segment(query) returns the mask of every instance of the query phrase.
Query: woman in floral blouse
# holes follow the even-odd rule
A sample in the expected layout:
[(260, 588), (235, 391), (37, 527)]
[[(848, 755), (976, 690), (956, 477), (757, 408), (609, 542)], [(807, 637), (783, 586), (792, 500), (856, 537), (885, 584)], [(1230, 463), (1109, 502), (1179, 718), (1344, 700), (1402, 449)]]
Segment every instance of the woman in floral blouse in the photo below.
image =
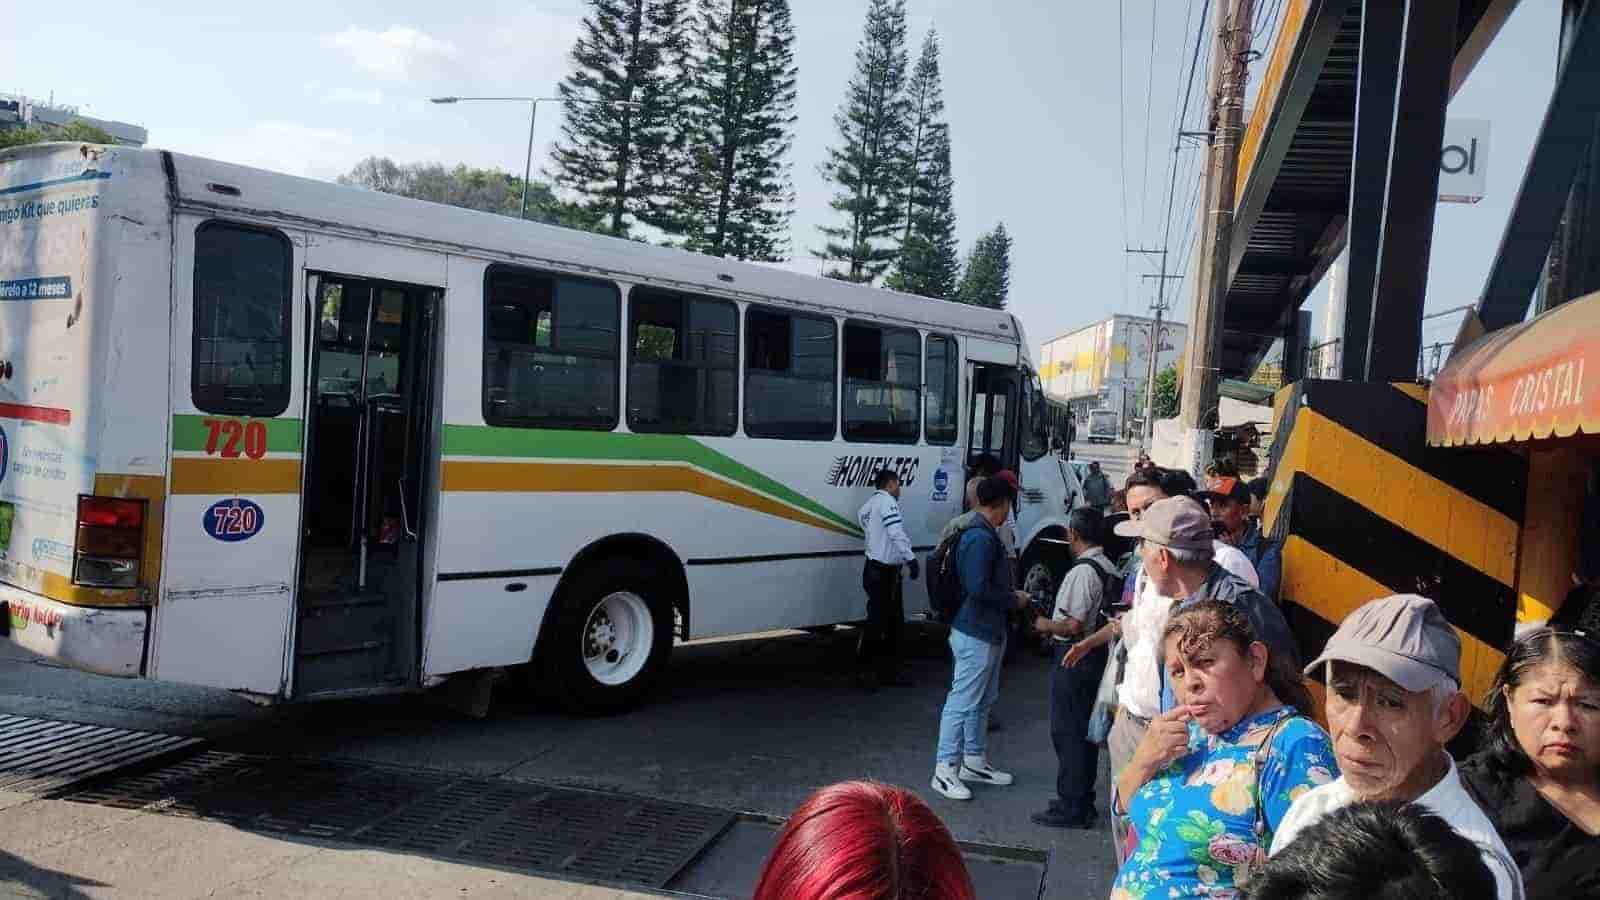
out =
[(1180, 705), (1155, 719), (1118, 783), (1118, 797), (1126, 798), (1133, 827), (1131, 852), (1115, 883), (1111, 900), (1193, 897), (1234, 898), (1264, 861), (1273, 831), (1297, 796), (1339, 775), (1329, 736), (1298, 710), (1310, 709), (1310, 699), (1300, 674), (1272, 657), (1267, 646), (1256, 638), (1246, 616), (1234, 605), (1209, 600), (1174, 613), (1162, 637), (1163, 663)]

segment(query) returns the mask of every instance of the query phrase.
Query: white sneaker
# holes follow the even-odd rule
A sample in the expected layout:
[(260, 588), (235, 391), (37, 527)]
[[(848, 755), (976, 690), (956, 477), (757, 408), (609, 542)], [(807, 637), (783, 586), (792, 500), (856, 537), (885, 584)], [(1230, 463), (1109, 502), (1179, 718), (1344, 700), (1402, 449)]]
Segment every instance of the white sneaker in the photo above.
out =
[(984, 757), (969, 756), (964, 757), (958, 774), (960, 779), (964, 781), (1001, 786), (1010, 786), (1014, 780), (1012, 774), (993, 769)]
[(930, 787), (948, 799), (964, 801), (972, 799), (972, 793), (962, 782), (955, 767), (947, 763), (937, 763)]

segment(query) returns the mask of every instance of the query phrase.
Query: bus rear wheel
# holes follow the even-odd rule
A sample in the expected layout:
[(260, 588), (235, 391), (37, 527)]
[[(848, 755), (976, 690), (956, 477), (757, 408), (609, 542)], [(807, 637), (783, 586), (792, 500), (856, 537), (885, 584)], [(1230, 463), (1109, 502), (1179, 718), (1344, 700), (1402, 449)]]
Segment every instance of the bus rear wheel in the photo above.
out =
[(643, 700), (660, 679), (671, 649), (673, 636), (671, 605), (659, 588), (665, 579), (634, 560), (611, 558), (589, 566), (559, 592), (538, 651), (543, 663), (538, 667), (552, 696), (570, 711), (581, 714), (609, 714), (629, 708)]

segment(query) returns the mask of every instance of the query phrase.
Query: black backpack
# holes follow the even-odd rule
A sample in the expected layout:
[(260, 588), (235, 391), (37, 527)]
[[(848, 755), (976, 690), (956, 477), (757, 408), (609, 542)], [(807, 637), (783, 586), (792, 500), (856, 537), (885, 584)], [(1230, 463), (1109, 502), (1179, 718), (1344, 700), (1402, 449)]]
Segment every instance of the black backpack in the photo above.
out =
[(957, 531), (939, 544), (927, 559), (925, 576), (929, 599), (929, 606), (936, 622), (947, 625), (952, 624), (962, 606), (963, 598), (957, 562), (957, 548), (962, 537), (973, 526), (970, 525)]
[(1085, 636), (1093, 633), (1103, 627), (1109, 619), (1112, 607), (1121, 601), (1124, 585), (1124, 579), (1120, 577), (1115, 565), (1108, 560), (1103, 567), (1093, 559), (1079, 558), (1069, 569), (1084, 565), (1091, 567), (1100, 575), (1102, 582), (1102, 595), (1100, 603), (1091, 622), (1083, 623), (1085, 627)]

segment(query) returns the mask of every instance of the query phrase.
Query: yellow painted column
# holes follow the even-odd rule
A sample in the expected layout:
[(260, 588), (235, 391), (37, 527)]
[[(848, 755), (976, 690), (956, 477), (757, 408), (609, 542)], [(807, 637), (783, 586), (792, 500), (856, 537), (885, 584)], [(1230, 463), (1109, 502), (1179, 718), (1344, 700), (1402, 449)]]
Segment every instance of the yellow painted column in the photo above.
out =
[(1528, 492), (1517, 570), (1518, 602), (1517, 618), (1518, 624), (1548, 620), (1561, 605), (1572, 585), (1571, 576), (1577, 568), (1581, 519), (1590, 457), (1576, 447), (1532, 450), (1529, 455)]

